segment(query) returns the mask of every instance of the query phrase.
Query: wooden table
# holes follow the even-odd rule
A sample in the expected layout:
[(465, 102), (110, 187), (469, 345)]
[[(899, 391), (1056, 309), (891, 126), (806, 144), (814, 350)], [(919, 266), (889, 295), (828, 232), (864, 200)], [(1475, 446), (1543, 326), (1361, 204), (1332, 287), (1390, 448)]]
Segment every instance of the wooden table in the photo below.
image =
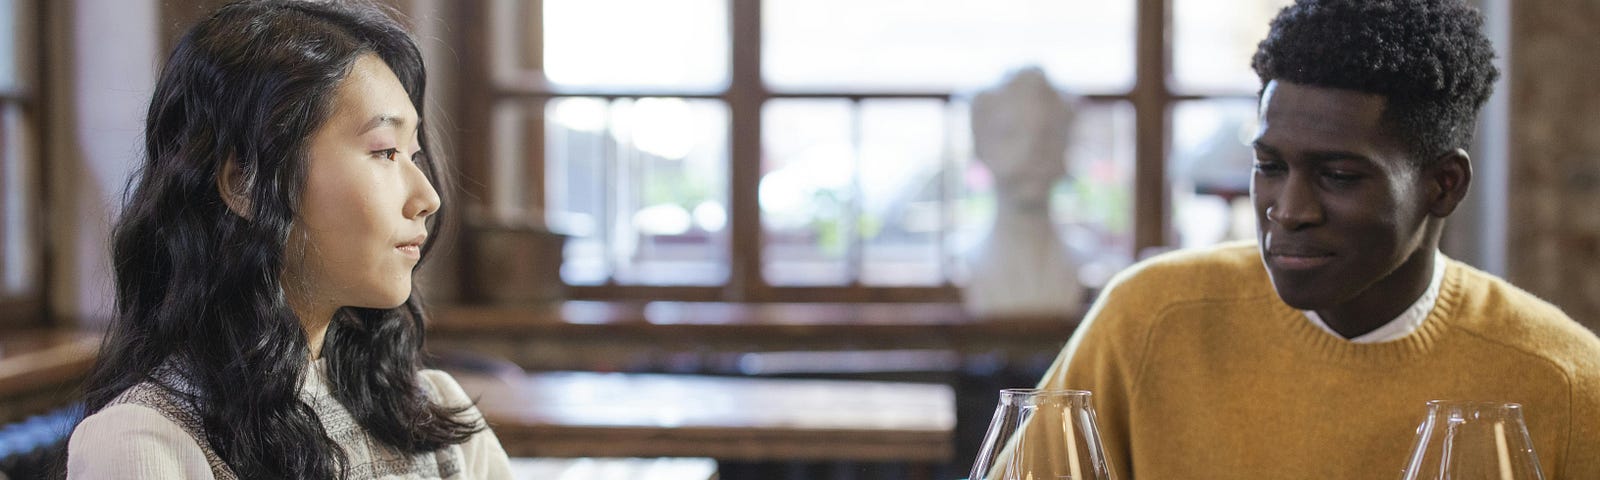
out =
[(520, 480), (717, 480), (717, 463), (709, 458), (511, 458), (512, 479)]
[(953, 454), (954, 394), (948, 385), (830, 380), (765, 379), (682, 375), (558, 372), (509, 377), (462, 375), (456, 377), (469, 394), (480, 398), (479, 406), (509, 454), (514, 456), (547, 457), (706, 457), (734, 461), (863, 461), (937, 463), (948, 461)]
[(757, 335), (801, 338), (835, 337), (839, 327), (850, 327), (858, 335), (876, 338), (935, 337), (956, 341), (978, 339), (1019, 340), (1044, 335), (1064, 338), (1071, 334), (1082, 312), (1066, 312), (1059, 316), (1004, 318), (976, 318), (967, 314), (958, 303), (754, 303), (658, 301), (636, 302), (570, 300), (528, 305), (440, 305), (430, 307), (429, 333), (439, 334), (465, 334), (491, 332), (534, 331), (541, 335), (584, 333), (661, 336), (675, 338), (686, 336), (712, 338), (716, 337)]
[(62, 329), (37, 329), (0, 333), (0, 396), (14, 394), (48, 385), (76, 379), (82, 376), (93, 363), (101, 334), (93, 331)]
[(100, 332), (64, 329), (35, 329), (0, 333), (0, 424), (18, 420), (30, 415), (39, 414), (73, 401), (79, 384), (94, 362), (100, 338)]
[(979, 319), (967, 315), (958, 304), (834, 304), (687, 302), (626, 302), (568, 301), (520, 306), (443, 305), (430, 308), (428, 347), (437, 351), (466, 350), (506, 359), (530, 370), (643, 371), (749, 373), (738, 366), (743, 354), (754, 352), (924, 351), (958, 356), (957, 362), (976, 357), (990, 363), (1000, 360), (1016, 365), (1049, 364), (1075, 329), (1079, 316), (1070, 313), (1055, 317)]

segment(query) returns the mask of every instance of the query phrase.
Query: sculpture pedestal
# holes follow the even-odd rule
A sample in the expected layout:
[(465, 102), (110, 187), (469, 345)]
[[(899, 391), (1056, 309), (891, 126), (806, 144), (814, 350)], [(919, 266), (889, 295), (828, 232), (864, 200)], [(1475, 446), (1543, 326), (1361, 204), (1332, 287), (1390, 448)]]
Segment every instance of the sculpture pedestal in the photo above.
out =
[(1024, 209), (1002, 204), (991, 232), (970, 258), (971, 275), (964, 293), (964, 304), (968, 312), (979, 318), (1056, 316), (1074, 313), (1080, 310), (1083, 299), (1083, 288), (1075, 276), (1078, 269), (1054, 229), (1047, 209), (1041, 206)]

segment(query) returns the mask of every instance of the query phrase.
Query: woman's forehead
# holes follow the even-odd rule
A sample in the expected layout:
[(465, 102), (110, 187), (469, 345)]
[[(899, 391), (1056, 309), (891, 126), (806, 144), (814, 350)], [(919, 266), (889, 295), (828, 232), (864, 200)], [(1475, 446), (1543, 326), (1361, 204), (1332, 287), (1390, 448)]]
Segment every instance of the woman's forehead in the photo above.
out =
[(415, 130), (418, 116), (408, 93), (390, 68), (375, 55), (367, 54), (357, 59), (351, 69), (336, 90), (333, 100), (335, 107), (329, 123), (331, 127), (359, 135), (376, 128), (393, 127), (402, 131)]

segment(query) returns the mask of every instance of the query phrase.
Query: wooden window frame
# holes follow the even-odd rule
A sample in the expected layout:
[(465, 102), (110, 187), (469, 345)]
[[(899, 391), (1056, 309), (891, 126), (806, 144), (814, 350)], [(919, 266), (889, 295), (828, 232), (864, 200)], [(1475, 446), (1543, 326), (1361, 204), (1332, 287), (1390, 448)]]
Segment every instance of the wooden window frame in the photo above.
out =
[[(761, 109), (767, 100), (801, 98), (839, 99), (854, 102), (885, 98), (952, 100), (950, 92), (774, 92), (766, 89), (761, 79), (762, 0), (730, 0), (730, 85), (721, 92), (622, 91), (560, 92), (548, 87), (543, 79), (496, 72), (494, 55), (506, 40), (536, 46), (542, 39), (542, 0), (515, 1), (519, 14), (498, 11), (494, 0), (468, 2), (455, 19), (469, 25), (491, 26), (490, 21), (524, 23), (499, 26), (521, 34), (521, 38), (491, 39), (493, 28), (471, 29), (457, 38), (464, 67), (457, 91), (461, 96), (458, 151), (467, 195), (481, 202), (502, 194), (482, 179), (491, 178), (492, 132), (490, 113), (499, 102), (575, 97), (622, 98), (655, 97), (709, 98), (724, 101), (730, 112), (729, 189), (731, 244), (729, 276), (726, 284), (715, 286), (668, 286), (607, 284), (591, 286), (564, 285), (568, 298), (583, 300), (643, 300), (788, 302), (959, 302), (960, 290), (946, 279), (942, 285), (917, 287), (861, 285), (858, 281), (839, 286), (773, 286), (763, 280), (762, 235), (757, 189), (761, 178)], [(1195, 100), (1255, 98), (1253, 94), (1179, 94), (1168, 80), (1172, 73), (1171, 23), (1173, 0), (1136, 0), (1135, 33), (1135, 84), (1125, 93), (1083, 96), (1094, 104), (1127, 104), (1134, 110), (1133, 249), (1128, 256), (1170, 245), (1172, 227), (1167, 165), (1172, 129), (1172, 110), (1177, 103)], [(524, 131), (525, 175), (518, 186), (525, 191), (527, 212), (545, 211), (544, 116), (530, 115)], [(542, 70), (541, 48), (524, 48), (523, 69), (536, 72)]]
[[(31, 187), (23, 193), (34, 208), (24, 226), (24, 234), (32, 237), (37, 249), (24, 255), (32, 257), (34, 274), (23, 292), (9, 294), (0, 290), (0, 328), (17, 328), (41, 326), (48, 320), (47, 304), (50, 266), (50, 244), (45, 240), (49, 173), (43, 155), (47, 148), (46, 126), (48, 119), (46, 108), (50, 85), (42, 79), (47, 58), (45, 37), (49, 32), (48, 12), (53, 11), (49, 2), (42, 0), (17, 0), (17, 23), (26, 29), (26, 36), (18, 46), (19, 72), (25, 80), (20, 88), (0, 88), (0, 105), (19, 107), (28, 125), (23, 131), (30, 148), (22, 159), (0, 158), (0, 161), (26, 163), (25, 168), (32, 175)], [(6, 243), (12, 232), (6, 232), (6, 222), (0, 222), (0, 252), (10, 248)], [(0, 176), (13, 174), (15, 165), (0, 165)], [(0, 124), (0, 135), (17, 126)], [(0, 273), (9, 268), (0, 257)], [(0, 213), (6, 208), (4, 197), (0, 197)], [(5, 148), (4, 139), (0, 137), (0, 148)], [(0, 182), (9, 183), (10, 179), (0, 178)]]

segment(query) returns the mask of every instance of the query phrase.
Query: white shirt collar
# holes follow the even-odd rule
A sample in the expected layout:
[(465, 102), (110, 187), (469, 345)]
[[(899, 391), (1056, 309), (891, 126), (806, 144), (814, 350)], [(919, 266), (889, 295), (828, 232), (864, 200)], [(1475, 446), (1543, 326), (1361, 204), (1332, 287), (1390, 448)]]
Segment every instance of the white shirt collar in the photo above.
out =
[[(1445, 270), (1446, 259), (1436, 249), (1435, 254), (1433, 274), (1428, 287), (1419, 299), (1397, 317), (1374, 330), (1349, 340), (1354, 343), (1378, 343), (1399, 340), (1420, 328), (1435, 306)], [(1302, 312), (1312, 324), (1337, 337), (1344, 338), (1325, 323), (1316, 312), (1307, 310)]]

